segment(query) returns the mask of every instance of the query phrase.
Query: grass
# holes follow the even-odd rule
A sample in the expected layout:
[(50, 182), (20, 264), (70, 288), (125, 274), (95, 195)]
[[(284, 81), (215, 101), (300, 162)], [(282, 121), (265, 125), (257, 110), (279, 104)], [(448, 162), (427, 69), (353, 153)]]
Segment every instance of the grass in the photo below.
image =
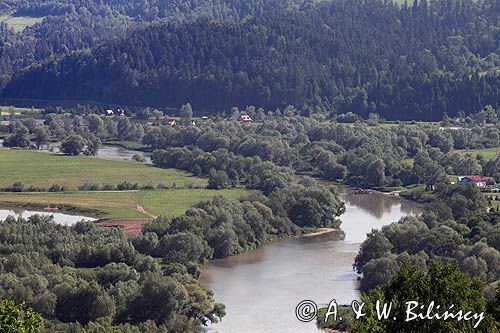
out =
[(234, 189), (219, 190), (198, 189), (159, 191), (146, 191), (140, 192), (139, 203), (146, 211), (155, 215), (170, 216), (178, 216), (183, 214), (186, 210), (188, 208), (199, 202), (208, 200), (215, 196), (223, 196), (232, 199), (238, 199), (242, 197), (246, 194), (246, 190), (239, 188)]
[(102, 184), (116, 184), (127, 181), (143, 185), (163, 183), (168, 186), (176, 183), (177, 188), (184, 187), (187, 183), (197, 187), (205, 187), (208, 182), (204, 179), (198, 178), (184, 172), (170, 169), (162, 169), (151, 166), (124, 161), (106, 160), (83, 156), (70, 157), (58, 154), (19, 150), (0, 149), (0, 188), (4, 188), (20, 180), (24, 185), (47, 188), (54, 184), (64, 185), (71, 190), (75, 190), (81, 185), (87, 182)]
[(4, 116), (8, 116), (12, 114), (19, 115), (25, 113), (30, 113), (35, 112), (33, 113), (38, 113), (42, 111), (42, 109), (32, 108), (27, 108), (11, 106), (0, 106), (0, 115)]
[(39, 18), (18, 16), (5, 15), (1, 15), (3, 16), (0, 16), (0, 22), (4, 22), (5, 23), (15, 31), (18, 32), (23, 32), (25, 28), (33, 25), (42, 21), (43, 17)]
[(148, 212), (154, 215), (158, 215), (174, 217), (181, 215), (190, 207), (198, 203), (219, 195), (235, 199), (242, 197), (247, 192), (242, 189), (213, 190), (201, 189), (173, 189), (169, 190), (161, 190), (126, 192), (103, 192), (39, 193), (0, 193), (0, 205), (10, 206), (11, 205), (27, 204), (54, 206), (59, 205), (68, 205), (83, 209), (97, 209), (105, 214), (104, 218), (114, 219), (127, 218), (147, 218), (149, 216), (138, 211), (136, 206), (140, 205)]
[(458, 152), (463, 155), (467, 154), (471, 154), (473, 156), (481, 155), (486, 159), (495, 159), (497, 155), (500, 155), (500, 147), (495, 147), (493, 148), (488, 148), (469, 150), (459, 150)]
[(490, 196), (493, 200), (491, 201), (491, 205), (492, 209), (496, 211), (500, 211), (500, 194), (496, 193), (489, 193), (485, 195), (489, 198)]

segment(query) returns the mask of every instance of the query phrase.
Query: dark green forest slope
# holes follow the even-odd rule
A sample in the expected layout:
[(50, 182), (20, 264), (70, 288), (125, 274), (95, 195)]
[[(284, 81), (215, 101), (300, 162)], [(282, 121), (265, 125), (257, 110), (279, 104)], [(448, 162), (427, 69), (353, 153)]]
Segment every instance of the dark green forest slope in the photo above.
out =
[(0, 85), (8, 80), (9, 75), (29, 65), (45, 62), (52, 57), (60, 57), (79, 50), (91, 48), (120, 36), (129, 29), (136, 29), (155, 22), (164, 21), (170, 22), (203, 18), (222, 21), (239, 20), (248, 16), (259, 16), (271, 10), (289, 11), (302, 10), (310, 6), (311, 0), (249, 0), (168, 0), (146, 1), (112, 0), (6, 0), (0, 2), (0, 22), (9, 17), (21, 19), (26, 18), (40, 18), (40, 22), (15, 33), (8, 25), (0, 23)]
[[(336, 113), (354, 112), (363, 116), (375, 111), (388, 119), (414, 119), (431, 120), (440, 119), (444, 114), (455, 115), (462, 110), (467, 114), (477, 112), (488, 104), (497, 107), (500, 99), (499, 60), (498, 56), (500, 11), (497, 0), (464, 0), (416, 1), (410, 6), (400, 6), (377, 0), (352, 1), (338, 0), (289, 10), (291, 1), (268, 10), (268, 5), (254, 3), (243, 12), (244, 4), (234, 5), (237, 20), (214, 20), (213, 15), (192, 20), (170, 20), (145, 27), (135, 27), (101, 45), (16, 72), (3, 91), (3, 97), (90, 100), (118, 104), (178, 107), (189, 100), (198, 111), (217, 113), (235, 106), (243, 107), (250, 104), (270, 109), (282, 108), (292, 103), (301, 109), (305, 105), (321, 107), (324, 111)], [(130, 15), (138, 11), (138, 5), (120, 6), (115, 7)], [(159, 10), (153, 17), (162, 17), (166, 11)], [(249, 13), (246, 18), (240, 20), (241, 13)]]

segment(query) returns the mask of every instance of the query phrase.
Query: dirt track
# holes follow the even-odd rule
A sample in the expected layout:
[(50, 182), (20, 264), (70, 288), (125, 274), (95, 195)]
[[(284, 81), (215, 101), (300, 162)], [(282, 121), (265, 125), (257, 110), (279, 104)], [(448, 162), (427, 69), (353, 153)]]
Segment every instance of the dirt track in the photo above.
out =
[(105, 220), (96, 224), (102, 229), (119, 228), (122, 230), (124, 234), (129, 235), (136, 235), (140, 233), (144, 224), (145, 224), (153, 219), (157, 218), (157, 216), (151, 213), (146, 211), (141, 205), (137, 205), (137, 210), (143, 214), (149, 216), (149, 218), (129, 218), (119, 219)]
[(143, 225), (152, 220), (151, 218), (132, 218), (128, 219), (124, 219), (106, 220), (102, 222), (97, 222), (98, 227), (103, 228), (101, 229), (120, 228), (124, 234), (129, 235), (136, 235), (140, 233), (142, 229)]

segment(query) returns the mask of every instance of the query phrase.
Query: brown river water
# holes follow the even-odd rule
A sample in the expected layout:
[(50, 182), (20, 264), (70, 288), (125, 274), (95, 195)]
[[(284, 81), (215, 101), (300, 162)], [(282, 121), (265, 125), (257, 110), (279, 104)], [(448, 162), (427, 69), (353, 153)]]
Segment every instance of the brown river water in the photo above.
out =
[(278, 241), (249, 252), (226, 259), (210, 261), (204, 268), (201, 279), (214, 293), (216, 301), (226, 304), (226, 315), (220, 323), (214, 324), (205, 329), (206, 332), (239, 333), (295, 332), (299, 333), (320, 332), (315, 325), (315, 321), (303, 323), (295, 318), (295, 307), (303, 300), (312, 300), (320, 306), (327, 305), (333, 298), (340, 304), (350, 304), (352, 300), (359, 299), (358, 282), (358, 275), (353, 271), (352, 266), (360, 245), (370, 231), (399, 220), (403, 216), (419, 214), (421, 210), (418, 204), (387, 195), (377, 193), (353, 195), (347, 194), (345, 188), (338, 188), (342, 199), (346, 204), (346, 213), (340, 217), (342, 221), (341, 231), (312, 237), (302, 237)]
[[(226, 304), (226, 315), (221, 322), (208, 327), (204, 331), (212, 333), (258, 333), (277, 332), (298, 333), (321, 332), (316, 328), (315, 322), (301, 323), (295, 316), (295, 307), (303, 300), (312, 300), (320, 306), (327, 305), (333, 298), (340, 304), (350, 304), (352, 300), (359, 299), (358, 282), (359, 276), (353, 271), (352, 266), (360, 245), (370, 231), (399, 220), (403, 216), (419, 214), (421, 210), (418, 204), (387, 195), (376, 193), (351, 195), (344, 187), (338, 187), (342, 199), (346, 204), (346, 213), (340, 217), (342, 221), (341, 231), (310, 237), (293, 238), (274, 242), (252, 251), (226, 259), (210, 261), (204, 268), (201, 279), (214, 293), (216, 301)], [(112, 146), (103, 146), (99, 151), (97, 158), (124, 160), (131, 160), (133, 155), (140, 154), (148, 158), (147, 154)], [(54, 214), (58, 223), (70, 225), (81, 219), (89, 219), (82, 216), (67, 216), (63, 214)], [(8, 215), (22, 215), (18, 212), (2, 209), (0, 213), (0, 220)], [(26, 211), (21, 214), (25, 217), (39, 212)], [(57, 152), (57, 143), (53, 147)]]

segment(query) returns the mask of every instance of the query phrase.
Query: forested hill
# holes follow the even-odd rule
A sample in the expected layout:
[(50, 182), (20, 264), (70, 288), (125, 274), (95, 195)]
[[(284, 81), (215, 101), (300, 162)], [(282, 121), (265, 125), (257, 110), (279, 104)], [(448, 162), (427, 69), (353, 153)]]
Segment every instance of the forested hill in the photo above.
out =
[(308, 7), (299, 11), (272, 10), (259, 16), (233, 21), (215, 21), (207, 18), (187, 21), (158, 24), (133, 31), (104, 45), (35, 67), (15, 76), (3, 92), (4, 97), (51, 99), (86, 99), (133, 105), (178, 106), (190, 100), (196, 110), (218, 112), (237, 106), (254, 105), (271, 109), (293, 104), (309, 112), (311, 106), (319, 106), (330, 112), (353, 112), (365, 116), (375, 111), (388, 119), (440, 119), (444, 113), (455, 116), (461, 109), (466, 113), (477, 112), (487, 104), (498, 106), (500, 100), (499, 55), (499, 32), (500, 13), (497, 0), (441, 0), (430, 3), (419, 1), (410, 6), (399, 6), (380, 0), (336, 0)]
[[(122, 0), (1, 0), (0, 5), (0, 88), (10, 75), (30, 65), (44, 62), (52, 57), (61, 57), (75, 51), (94, 47), (132, 29), (156, 22), (191, 20), (202, 17), (211, 20), (230, 21), (252, 16), (259, 16), (271, 10), (278, 10), (282, 12), (306, 10), (316, 0), (166, 0), (144, 1)], [(18, 20), (27, 26), (15, 32), (4, 22), (10, 18)], [(35, 17), (37, 24), (29, 24)]]
[(130, 17), (143, 21), (152, 21), (163, 18), (184, 17), (194, 17), (203, 16), (217, 19), (240, 18), (249, 15), (258, 16), (267, 11), (277, 9), (283, 10), (290, 9), (300, 9), (308, 6), (317, 1), (305, 0), (201, 0), (166, 0), (144, 1), (118, 0), (7, 0), (0, 2), (0, 11), (11, 11), (20, 16), (58, 16), (67, 14), (71, 15), (83, 9), (97, 15), (101, 15), (106, 12)]

